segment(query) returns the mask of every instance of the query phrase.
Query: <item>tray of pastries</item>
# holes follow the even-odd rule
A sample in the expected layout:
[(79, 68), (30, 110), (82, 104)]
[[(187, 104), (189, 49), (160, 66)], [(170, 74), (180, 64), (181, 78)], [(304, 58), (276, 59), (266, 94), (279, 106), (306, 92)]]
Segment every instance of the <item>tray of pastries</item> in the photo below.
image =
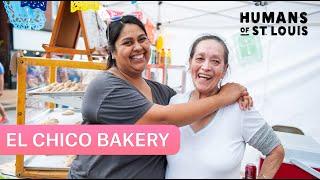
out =
[(69, 81), (64, 82), (60, 83), (54, 83), (47, 85), (47, 86), (32, 90), (27, 92), (27, 94), (31, 96), (34, 95), (45, 95), (64, 96), (83, 96), (86, 86), (85, 84), (73, 82), (69, 80)]

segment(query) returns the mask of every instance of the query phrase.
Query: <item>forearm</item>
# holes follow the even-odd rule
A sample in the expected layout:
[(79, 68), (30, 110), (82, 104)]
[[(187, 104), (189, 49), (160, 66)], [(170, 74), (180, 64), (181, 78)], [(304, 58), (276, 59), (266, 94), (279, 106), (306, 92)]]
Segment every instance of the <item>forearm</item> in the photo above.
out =
[(137, 122), (137, 124), (171, 124), (179, 126), (182, 126), (190, 124), (212, 113), (225, 105), (224, 98), (217, 95), (215, 95), (210, 97), (201, 99), (196, 101), (191, 101), (187, 103), (179, 104), (174, 104), (166, 106), (155, 105), (148, 111), (144, 117)]
[(212, 97), (201, 99), (197, 101), (190, 101), (189, 103), (181, 104), (175, 104), (167, 106), (164, 107), (165, 111), (167, 112), (164, 121), (169, 123), (170, 124), (174, 124), (178, 126), (182, 126), (190, 124), (205, 117), (206, 116), (216, 111), (220, 108), (224, 106), (225, 106), (223, 99), (219, 96), (212, 96)]
[(182, 126), (190, 124), (214, 112), (220, 108), (230, 104), (234, 103), (238, 100), (241, 95), (247, 95), (245, 88), (238, 84), (234, 83), (228, 83), (222, 87), (218, 94), (195, 101), (191, 101), (187, 103), (170, 105), (166, 106), (157, 105), (153, 105), (137, 122), (137, 124), (171, 124), (179, 126)]
[(282, 145), (280, 145), (271, 151), (271, 152), (265, 159), (263, 163), (260, 171), (258, 177), (260, 179), (272, 179), (278, 170), (283, 160), (284, 156), (284, 151)]

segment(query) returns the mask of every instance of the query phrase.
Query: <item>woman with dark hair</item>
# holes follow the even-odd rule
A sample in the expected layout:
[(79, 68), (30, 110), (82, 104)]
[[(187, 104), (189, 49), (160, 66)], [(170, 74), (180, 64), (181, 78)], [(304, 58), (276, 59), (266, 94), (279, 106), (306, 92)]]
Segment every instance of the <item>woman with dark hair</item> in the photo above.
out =
[[(248, 144), (259, 150), (266, 158), (259, 173), (258, 178), (265, 178), (272, 179), (283, 161), (284, 155), (284, 150), (279, 140), (276, 135), (257, 110), (253, 109), (246, 111), (241, 111), (236, 103), (220, 108), (199, 120), (195, 121), (191, 124), (180, 128), (180, 150), (176, 155), (167, 155), (168, 164), (166, 174), (166, 178), (172, 179), (177, 178), (226, 179), (236, 179), (240, 178), (240, 169), (245, 150), (246, 144)], [(186, 103), (209, 97), (219, 93), (220, 84), (229, 66), (228, 60), (229, 52), (225, 43), (220, 37), (212, 35), (206, 35), (198, 38), (192, 45), (189, 60), (190, 68), (192, 80), (195, 88), (193, 91), (174, 96), (171, 100), (170, 104)]]
[[(241, 97), (244, 99), (244, 103), (239, 104), (244, 108), (252, 107), (252, 100), (243, 86), (235, 83), (231, 83), (223, 86), (218, 94), (193, 102), (172, 105), (168, 105), (170, 98), (176, 94), (174, 90), (167, 86), (159, 83), (144, 79), (141, 74), (145, 69), (150, 57), (150, 45), (144, 25), (136, 17), (127, 15), (120, 18), (110, 23), (107, 31), (109, 56), (108, 61), (108, 70), (98, 75), (88, 86), (83, 101), (82, 108), (82, 112), (84, 124), (171, 124), (179, 126), (184, 126), (202, 118), (222, 107), (235, 102)], [(69, 178), (119, 178), (123, 179), (130, 178), (165, 178), (166, 157), (155, 155), (137, 156), (93, 155), (78, 155), (72, 164), (69, 173)]]

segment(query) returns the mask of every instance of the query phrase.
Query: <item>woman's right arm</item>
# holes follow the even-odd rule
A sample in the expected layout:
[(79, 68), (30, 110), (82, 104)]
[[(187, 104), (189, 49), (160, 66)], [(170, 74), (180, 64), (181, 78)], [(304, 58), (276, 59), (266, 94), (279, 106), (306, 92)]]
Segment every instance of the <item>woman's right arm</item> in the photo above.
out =
[(196, 101), (192, 101), (187, 103), (178, 104), (174, 104), (165, 106), (155, 104), (138, 120), (136, 124), (171, 124), (179, 126), (182, 126), (190, 124), (212, 113), (220, 108), (233, 103), (237, 101), (240, 97), (248, 94), (244, 87), (236, 83), (228, 83), (223, 86), (218, 94), (205, 98)]

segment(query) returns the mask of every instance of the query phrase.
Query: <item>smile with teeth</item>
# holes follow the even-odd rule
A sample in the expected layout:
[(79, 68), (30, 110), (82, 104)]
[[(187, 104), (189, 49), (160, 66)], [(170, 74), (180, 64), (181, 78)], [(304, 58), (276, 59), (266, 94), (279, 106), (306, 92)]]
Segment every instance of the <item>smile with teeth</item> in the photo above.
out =
[(208, 80), (209, 80), (213, 77), (212, 76), (204, 74), (199, 73), (198, 76), (198, 78), (202, 78)]
[(135, 60), (144, 60), (145, 58), (144, 59), (144, 54), (139, 54), (141, 55), (135, 55), (130, 57), (130, 59)]

